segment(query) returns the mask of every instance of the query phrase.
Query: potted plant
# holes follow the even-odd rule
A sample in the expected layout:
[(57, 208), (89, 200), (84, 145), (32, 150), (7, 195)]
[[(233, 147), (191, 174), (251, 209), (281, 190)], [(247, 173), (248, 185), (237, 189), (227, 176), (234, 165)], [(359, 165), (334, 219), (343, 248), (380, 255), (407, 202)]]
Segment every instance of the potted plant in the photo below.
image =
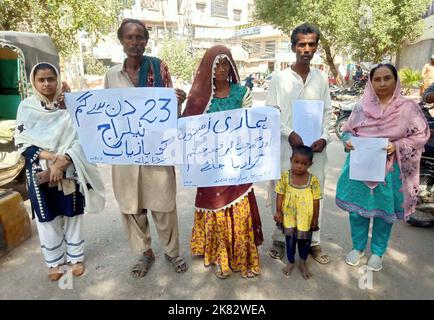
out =
[(398, 72), (401, 83), (404, 90), (404, 94), (406, 95), (410, 95), (412, 89), (419, 89), (422, 83), (422, 76), (420, 72), (407, 67), (399, 70), (399, 72)]

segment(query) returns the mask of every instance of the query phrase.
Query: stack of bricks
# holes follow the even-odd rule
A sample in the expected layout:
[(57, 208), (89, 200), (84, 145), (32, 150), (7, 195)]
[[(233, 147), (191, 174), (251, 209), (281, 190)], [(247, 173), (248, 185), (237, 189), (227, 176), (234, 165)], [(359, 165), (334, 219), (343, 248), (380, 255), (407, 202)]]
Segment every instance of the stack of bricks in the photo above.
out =
[(0, 189), (0, 256), (15, 248), (25, 240), (31, 236), (31, 229), (30, 220), (24, 205), (21, 195), (16, 191)]

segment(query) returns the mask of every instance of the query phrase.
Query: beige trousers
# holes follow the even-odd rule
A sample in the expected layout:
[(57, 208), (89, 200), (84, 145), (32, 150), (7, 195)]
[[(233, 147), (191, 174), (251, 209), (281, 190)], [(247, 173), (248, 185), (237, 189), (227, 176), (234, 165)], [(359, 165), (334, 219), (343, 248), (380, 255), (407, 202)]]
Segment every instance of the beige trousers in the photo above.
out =
[[(152, 211), (152, 216), (161, 242), (164, 248), (164, 252), (171, 257), (175, 257), (180, 255), (178, 225), (177, 212), (175, 207), (175, 210), (168, 212), (164, 212)], [(133, 214), (122, 214), (122, 220), (131, 248), (138, 253), (143, 253), (150, 249), (151, 249), (151, 241), (150, 228), (146, 209), (143, 213)]]

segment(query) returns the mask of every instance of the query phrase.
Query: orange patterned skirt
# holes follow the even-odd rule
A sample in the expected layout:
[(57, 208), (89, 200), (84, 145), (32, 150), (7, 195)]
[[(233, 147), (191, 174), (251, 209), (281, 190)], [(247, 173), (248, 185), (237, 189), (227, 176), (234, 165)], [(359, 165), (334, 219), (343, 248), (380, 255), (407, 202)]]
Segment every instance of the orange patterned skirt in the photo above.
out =
[(252, 273), (259, 274), (259, 255), (257, 247), (255, 243), (252, 220), (248, 196), (247, 194), (242, 200), (227, 208), (214, 211), (208, 210), (196, 210), (191, 241), (191, 251), (192, 255), (203, 255), (205, 267), (211, 264), (216, 264), (220, 267), (223, 274), (228, 274), (230, 269), (235, 272), (240, 272), (243, 277), (245, 277)]

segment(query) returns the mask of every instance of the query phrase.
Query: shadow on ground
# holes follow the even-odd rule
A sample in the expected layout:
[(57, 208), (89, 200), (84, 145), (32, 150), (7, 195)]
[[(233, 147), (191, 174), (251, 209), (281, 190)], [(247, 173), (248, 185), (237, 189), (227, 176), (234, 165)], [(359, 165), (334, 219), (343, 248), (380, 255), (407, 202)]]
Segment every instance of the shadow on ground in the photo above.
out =
[[(266, 205), (266, 183), (257, 183), (255, 188), (262, 219), (265, 242), (260, 248), (261, 275), (253, 279), (244, 279), (233, 273), (229, 279), (221, 280), (215, 277), (212, 267), (205, 269), (201, 258), (189, 255), (189, 241), (193, 219), (195, 189), (182, 187), (178, 177), (178, 210), (182, 250), (190, 268), (186, 274), (176, 274), (171, 266), (165, 259), (153, 223), (151, 233), (157, 260), (145, 278), (133, 279), (128, 272), (136, 258), (129, 249), (114, 196), (111, 190), (111, 180), (110, 167), (105, 165), (100, 166), (107, 190), (107, 206), (104, 212), (94, 215), (88, 214), (85, 218), (86, 262), (86, 272), (84, 276), (73, 279), (73, 290), (63, 290), (55, 283), (47, 282), (47, 271), (42, 259), (34, 221), (32, 238), (0, 260), (0, 299), (253, 299), (432, 299), (434, 295), (434, 253), (433, 249), (434, 229), (418, 229), (402, 223), (397, 223), (392, 232), (389, 249), (385, 256), (383, 271), (373, 274), (373, 288), (364, 290), (359, 288), (360, 277), (359, 268), (347, 266), (342, 259), (351, 248), (348, 215), (334, 204), (335, 186), (345, 156), (339, 143), (335, 140), (328, 148), (329, 158), (321, 235), (324, 250), (332, 257), (329, 265), (320, 265), (311, 259), (307, 262), (315, 276), (310, 280), (304, 280), (297, 269), (288, 279), (281, 272), (285, 262), (271, 259), (268, 254), (274, 222)], [(30, 210), (28, 200), (25, 205)]]

